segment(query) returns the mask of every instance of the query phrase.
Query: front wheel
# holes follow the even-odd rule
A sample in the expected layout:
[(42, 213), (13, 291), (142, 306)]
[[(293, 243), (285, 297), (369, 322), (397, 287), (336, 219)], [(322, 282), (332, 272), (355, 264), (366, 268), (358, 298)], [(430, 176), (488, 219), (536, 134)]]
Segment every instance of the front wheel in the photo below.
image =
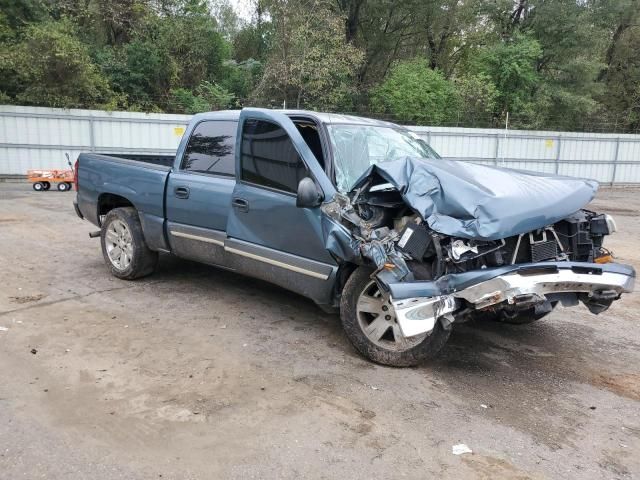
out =
[(450, 328), (444, 329), (440, 322), (436, 322), (433, 332), (411, 337), (404, 337), (396, 320), (394, 309), (389, 300), (380, 290), (375, 281), (371, 279), (371, 270), (364, 267), (358, 267), (346, 283), (342, 293), (340, 313), (343, 327), (347, 336), (356, 349), (367, 358), (377, 363), (399, 367), (413, 366), (435, 356), (445, 344), (451, 332)]
[(132, 206), (110, 210), (106, 216), (101, 229), (101, 245), (104, 258), (112, 274), (118, 278), (131, 280), (151, 274), (154, 270), (158, 259), (158, 254), (148, 248), (143, 236), (142, 228), (137, 211)]
[(58, 182), (57, 189), (60, 191), (65, 191), (69, 190), (68, 184), (65, 182), (60, 182), (59, 184)]

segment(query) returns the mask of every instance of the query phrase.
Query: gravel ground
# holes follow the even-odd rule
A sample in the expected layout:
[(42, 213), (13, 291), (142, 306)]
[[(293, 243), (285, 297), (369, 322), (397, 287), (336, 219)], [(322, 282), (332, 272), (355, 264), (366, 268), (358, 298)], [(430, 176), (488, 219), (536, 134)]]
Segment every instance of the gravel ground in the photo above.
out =
[[(458, 326), (439, 358), (419, 368), (397, 369), (373, 365), (357, 355), (342, 333), (338, 318), (321, 312), (312, 302), (265, 283), (167, 256), (161, 258), (158, 272), (142, 281), (126, 282), (111, 277), (104, 266), (98, 240), (87, 237), (95, 227), (75, 217), (71, 203), (74, 193), (34, 192), (26, 184), (0, 184), (0, 371), (0, 478), (104, 479), (321, 478), (472, 478), (489, 479), (562, 478), (607, 479), (640, 477), (640, 375), (639, 294), (628, 295), (600, 317), (589, 315), (584, 307), (557, 311), (535, 325), (511, 326), (490, 323)], [(640, 263), (640, 189), (602, 189), (593, 207), (613, 213), (620, 229), (608, 242), (621, 262)], [(452, 455), (452, 445), (467, 444), (474, 454)]]

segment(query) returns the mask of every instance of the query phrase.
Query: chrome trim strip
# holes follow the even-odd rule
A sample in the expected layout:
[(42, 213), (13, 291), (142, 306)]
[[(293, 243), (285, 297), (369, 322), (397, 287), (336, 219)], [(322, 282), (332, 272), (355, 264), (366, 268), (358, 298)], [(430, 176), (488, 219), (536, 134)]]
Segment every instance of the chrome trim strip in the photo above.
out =
[(329, 275), (320, 273), (310, 270), (268, 258), (231, 247), (225, 246), (225, 251), (236, 254), (259, 261), (283, 268), (299, 273), (324, 280), (328, 280)]
[(473, 304), (479, 309), (506, 301), (511, 304), (518, 295), (531, 294), (536, 294), (543, 297), (548, 294), (557, 293), (591, 293), (601, 290), (613, 290), (620, 294), (633, 291), (635, 278), (621, 273), (603, 272), (599, 275), (584, 273), (576, 273), (571, 270), (563, 269), (555, 273), (544, 273), (536, 275), (524, 275), (518, 272), (502, 275), (486, 281), (477, 283), (451, 295), (463, 299)]
[(220, 240), (215, 239), (186, 233), (179, 231), (175, 231), (171, 230), (170, 233), (174, 236), (190, 239), (218, 245), (224, 246), (224, 242)]

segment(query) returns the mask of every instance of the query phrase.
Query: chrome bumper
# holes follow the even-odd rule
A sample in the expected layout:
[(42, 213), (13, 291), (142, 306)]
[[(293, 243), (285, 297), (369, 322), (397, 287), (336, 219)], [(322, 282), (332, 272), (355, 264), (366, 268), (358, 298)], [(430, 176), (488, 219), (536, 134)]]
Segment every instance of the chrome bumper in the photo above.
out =
[[(447, 276), (436, 282), (417, 282), (389, 285), (391, 301), (395, 309), (398, 323), (405, 336), (412, 336), (432, 331), (437, 320), (444, 317), (452, 321), (451, 315), (466, 303), (476, 309), (482, 309), (503, 303), (510, 305), (543, 302), (555, 294), (586, 294), (588, 298), (606, 295), (615, 300), (620, 294), (633, 291), (635, 280), (635, 271), (631, 266), (612, 264), (605, 265), (558, 262), (503, 267)], [(416, 296), (406, 297), (408, 293), (416, 293), (421, 290), (425, 292), (424, 296)]]

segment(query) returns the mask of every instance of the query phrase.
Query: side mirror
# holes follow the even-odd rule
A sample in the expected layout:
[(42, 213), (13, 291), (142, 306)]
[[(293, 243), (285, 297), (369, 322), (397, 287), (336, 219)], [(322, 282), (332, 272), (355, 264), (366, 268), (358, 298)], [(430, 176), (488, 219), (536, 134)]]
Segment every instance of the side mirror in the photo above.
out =
[(298, 187), (296, 201), (296, 206), (302, 208), (311, 208), (319, 206), (323, 199), (323, 195), (318, 189), (314, 181), (310, 177), (305, 177), (299, 182)]

